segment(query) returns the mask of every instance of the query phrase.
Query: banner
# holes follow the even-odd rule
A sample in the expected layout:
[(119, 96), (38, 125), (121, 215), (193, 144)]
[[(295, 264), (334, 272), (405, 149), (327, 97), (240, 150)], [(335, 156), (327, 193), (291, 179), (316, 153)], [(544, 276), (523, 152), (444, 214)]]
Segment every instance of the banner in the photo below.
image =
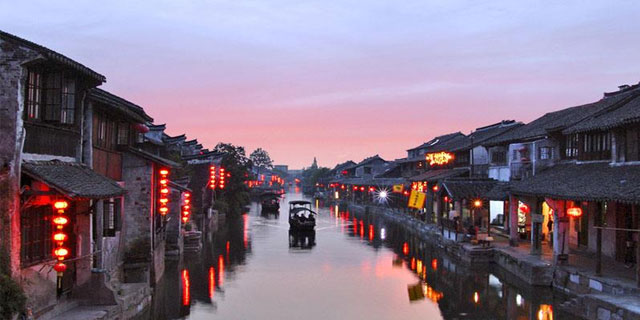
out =
[(425, 201), (426, 197), (426, 193), (417, 191), (418, 190), (412, 190), (409, 198), (408, 205), (409, 208), (422, 209), (424, 208)]

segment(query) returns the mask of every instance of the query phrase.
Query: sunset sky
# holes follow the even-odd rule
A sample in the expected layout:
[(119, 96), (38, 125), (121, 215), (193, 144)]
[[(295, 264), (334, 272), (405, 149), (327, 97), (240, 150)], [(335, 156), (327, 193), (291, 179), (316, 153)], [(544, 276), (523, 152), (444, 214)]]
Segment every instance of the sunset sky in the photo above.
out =
[(349, 159), (356, 161), (377, 153), (386, 159), (405, 157), (407, 150), (439, 134), (457, 131), (468, 133), (475, 128), (510, 118), (527, 122), (547, 112), (600, 99), (604, 91), (615, 91), (618, 85), (640, 81), (640, 6), (634, 1), (433, 1), (327, 1), (240, 1), (0, 1), (0, 29), (56, 50), (108, 77), (104, 89), (144, 107), (157, 123), (167, 123), (168, 135), (186, 134), (210, 148), (220, 141), (244, 145), (249, 153), (258, 146), (267, 149), (276, 163), (296, 168), (310, 165), (315, 155), (320, 165), (331, 166)]

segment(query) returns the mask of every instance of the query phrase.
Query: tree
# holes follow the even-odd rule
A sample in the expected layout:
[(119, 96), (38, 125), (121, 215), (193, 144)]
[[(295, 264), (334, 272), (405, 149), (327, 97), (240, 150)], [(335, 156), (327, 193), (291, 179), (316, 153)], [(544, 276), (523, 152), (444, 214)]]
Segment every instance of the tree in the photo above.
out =
[(227, 208), (230, 215), (237, 215), (241, 214), (243, 209), (250, 201), (248, 189), (244, 182), (248, 178), (250, 165), (250, 161), (246, 156), (244, 147), (240, 146), (236, 146), (230, 143), (219, 143), (214, 149), (215, 152), (219, 152), (224, 154), (221, 163), (222, 167), (225, 168), (225, 172), (231, 175), (227, 178), (225, 190), (217, 190), (217, 203), (216, 208)]
[(268, 153), (268, 152), (261, 148), (258, 148), (252, 152), (249, 157), (254, 167), (272, 169), (273, 167), (273, 162)]

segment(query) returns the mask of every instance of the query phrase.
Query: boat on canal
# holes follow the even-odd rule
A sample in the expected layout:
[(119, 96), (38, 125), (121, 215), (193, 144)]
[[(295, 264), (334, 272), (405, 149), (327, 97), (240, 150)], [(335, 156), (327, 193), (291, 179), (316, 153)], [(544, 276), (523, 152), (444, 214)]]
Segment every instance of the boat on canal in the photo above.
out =
[(316, 223), (316, 213), (311, 208), (311, 202), (302, 200), (298, 200), (294, 201), (289, 201), (289, 219), (290, 229), (295, 230), (314, 230)]
[(280, 197), (278, 194), (274, 193), (266, 193), (262, 195), (261, 196), (261, 206), (262, 212), (263, 214), (274, 213), (276, 214), (279, 213), (280, 205)]
[(296, 250), (305, 251), (310, 250), (316, 245), (315, 238), (315, 230), (299, 230), (289, 229), (289, 246), (290, 250)]

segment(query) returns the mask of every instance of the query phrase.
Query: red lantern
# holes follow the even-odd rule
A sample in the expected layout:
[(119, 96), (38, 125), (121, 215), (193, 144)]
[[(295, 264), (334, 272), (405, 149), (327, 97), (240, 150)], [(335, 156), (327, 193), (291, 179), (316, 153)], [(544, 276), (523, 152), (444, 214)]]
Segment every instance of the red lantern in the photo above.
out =
[(60, 228), (65, 225), (69, 222), (67, 217), (63, 216), (57, 216), (53, 218), (53, 223), (59, 228)]
[(569, 216), (576, 217), (581, 217), (583, 212), (582, 213), (582, 209), (579, 207), (572, 207), (567, 209), (567, 213)]
[(59, 247), (54, 250), (54, 256), (57, 257), (58, 260), (63, 260), (68, 256), (69, 252), (69, 250), (63, 247)]
[(438, 185), (434, 185), (432, 189), (433, 189), (434, 192), (437, 192), (439, 189)]
[(56, 201), (54, 204), (54, 208), (59, 210), (63, 210), (67, 208), (68, 206), (68, 202), (66, 201)]
[(168, 196), (171, 190), (168, 188), (169, 178), (168, 180), (169, 170), (164, 168), (159, 170), (160, 180), (159, 178), (160, 191), (159, 189), (160, 195), (159, 199), (160, 205), (158, 210), (162, 216), (167, 214), (169, 210), (167, 205), (168, 205), (169, 200)]
[(55, 264), (53, 268), (56, 272), (60, 273), (64, 273), (65, 270), (66, 272), (67, 267), (65, 263), (61, 262), (59, 262)]
[(65, 233), (61, 232), (58, 232), (53, 235), (53, 240), (57, 242), (62, 242), (66, 241), (68, 237)]

